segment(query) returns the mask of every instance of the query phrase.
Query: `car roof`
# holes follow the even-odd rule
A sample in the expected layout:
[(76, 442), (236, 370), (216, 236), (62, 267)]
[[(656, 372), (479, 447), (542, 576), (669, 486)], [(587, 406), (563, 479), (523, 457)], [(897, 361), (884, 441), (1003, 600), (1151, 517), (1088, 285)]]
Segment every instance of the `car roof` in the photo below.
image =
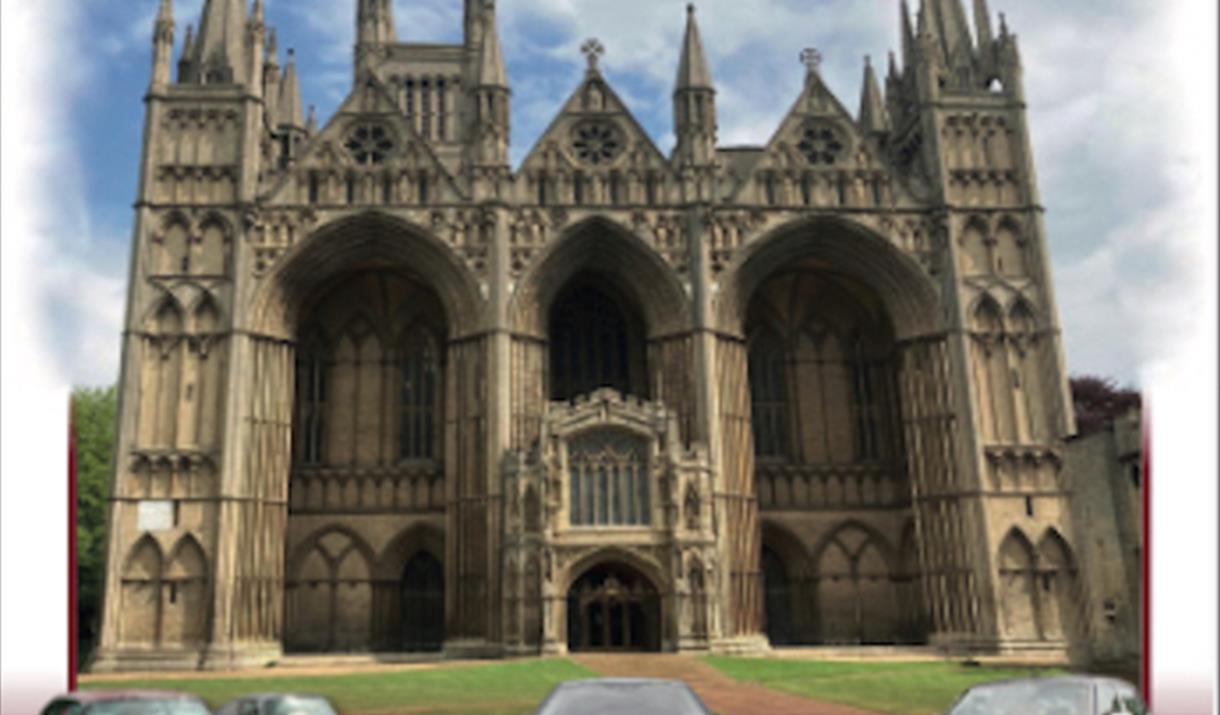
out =
[(706, 707), (694, 692), (684, 682), (672, 680), (634, 678), (604, 678), (569, 681), (559, 684), (538, 708), (537, 715), (569, 715), (573, 713), (597, 712), (609, 715), (633, 715), (637, 713), (664, 713), (668, 715), (708, 715)]
[(145, 690), (131, 689), (129, 690), (91, 690), (68, 693), (58, 696), (55, 700), (73, 700), (85, 704), (122, 700), (182, 700), (201, 701), (195, 696), (172, 691)]

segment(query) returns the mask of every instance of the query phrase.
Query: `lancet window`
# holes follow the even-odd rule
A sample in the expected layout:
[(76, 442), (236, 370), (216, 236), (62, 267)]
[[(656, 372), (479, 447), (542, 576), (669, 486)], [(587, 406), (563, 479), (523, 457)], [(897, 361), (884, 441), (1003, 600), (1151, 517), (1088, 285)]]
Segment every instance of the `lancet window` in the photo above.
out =
[(569, 509), (571, 526), (579, 527), (608, 526), (633, 526), (648, 525), (651, 521), (651, 504), (648, 471), (647, 445), (643, 440), (619, 431), (602, 431), (579, 436), (570, 443), (568, 456), (569, 474)]
[(439, 375), (438, 351), (430, 337), (425, 333), (418, 333), (416, 339), (407, 345), (401, 363), (402, 384), (400, 398), (401, 419), (400, 424), (400, 459), (433, 459), (435, 455), (436, 436), (435, 432)]
[(774, 459), (788, 458), (788, 426), (789, 414), (784, 345), (773, 332), (765, 331), (754, 337), (750, 345), (749, 376), (751, 389), (754, 443), (755, 453), (758, 457)]
[(303, 464), (314, 465), (322, 463), (324, 459), (323, 446), (325, 441), (327, 376), (327, 352), (324, 344), (320, 338), (314, 337), (307, 342), (298, 353), (299, 414), (300, 436), (299, 457)]
[(647, 397), (643, 366), (643, 341), (636, 324), (612, 296), (594, 285), (578, 284), (563, 294), (557, 301), (551, 317), (551, 399), (566, 400), (606, 387), (628, 394)]

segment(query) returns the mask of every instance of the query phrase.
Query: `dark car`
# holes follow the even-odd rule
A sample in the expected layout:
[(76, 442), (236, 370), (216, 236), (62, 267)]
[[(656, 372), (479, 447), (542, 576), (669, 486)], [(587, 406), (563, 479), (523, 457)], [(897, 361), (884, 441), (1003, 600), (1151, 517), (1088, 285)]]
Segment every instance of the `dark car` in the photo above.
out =
[(946, 715), (1147, 715), (1147, 709), (1135, 688), (1128, 683), (1112, 678), (1071, 676), (1071, 677), (1038, 678), (1004, 681), (976, 686), (968, 690), (949, 711)]
[(309, 694), (268, 693), (247, 696), (228, 702), (216, 711), (216, 715), (337, 715), (336, 711), (326, 699), (320, 696)]
[(212, 715), (206, 704), (197, 697), (173, 692), (141, 690), (123, 691), (85, 691), (62, 695), (56, 698), (42, 710), (41, 715)]
[(597, 679), (566, 682), (556, 687), (541, 704), (534, 715), (710, 715), (709, 711), (695, 693), (685, 684), (677, 681), (644, 679)]

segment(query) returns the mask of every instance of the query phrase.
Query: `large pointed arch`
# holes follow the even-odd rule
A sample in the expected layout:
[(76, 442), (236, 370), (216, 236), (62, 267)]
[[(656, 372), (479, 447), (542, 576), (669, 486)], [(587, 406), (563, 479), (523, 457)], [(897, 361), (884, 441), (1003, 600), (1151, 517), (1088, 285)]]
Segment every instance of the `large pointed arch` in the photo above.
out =
[(679, 332), (690, 323), (690, 300), (676, 273), (652, 246), (625, 227), (605, 217), (597, 216), (571, 226), (539, 255), (523, 277), (510, 304), (510, 320), (515, 330), (540, 337), (546, 335), (549, 309), (558, 295), (574, 276), (582, 272), (592, 272), (603, 276), (641, 307), (649, 337)]
[(450, 337), (466, 334), (476, 329), (483, 317), (484, 302), (475, 276), (450, 247), (430, 232), (405, 220), (377, 211), (370, 210), (349, 215), (325, 225), (295, 246), (265, 277), (253, 301), (249, 327), (262, 334), (290, 338), (298, 323), (305, 300), (337, 276), (355, 269), (381, 268), (399, 272), (435, 291), (446, 311)]
[(757, 289), (782, 268), (795, 262), (808, 261), (853, 278), (875, 290), (885, 305), (899, 340), (932, 333), (938, 323), (940, 302), (935, 286), (917, 262), (872, 229), (844, 218), (828, 216), (818, 216), (793, 221), (755, 239), (741, 248), (722, 276), (723, 289), (717, 300), (715, 310), (721, 329), (735, 333), (742, 333), (749, 305)]

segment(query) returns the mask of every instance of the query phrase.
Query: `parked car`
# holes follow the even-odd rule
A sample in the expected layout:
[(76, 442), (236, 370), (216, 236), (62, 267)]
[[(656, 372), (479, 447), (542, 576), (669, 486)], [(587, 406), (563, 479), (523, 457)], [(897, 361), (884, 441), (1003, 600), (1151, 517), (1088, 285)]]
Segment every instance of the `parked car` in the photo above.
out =
[(646, 679), (596, 679), (565, 682), (559, 685), (542, 702), (535, 715), (711, 715), (700, 699), (686, 684), (677, 681)]
[(320, 696), (309, 694), (268, 693), (245, 696), (226, 703), (216, 711), (216, 715), (338, 715), (328, 700)]
[(62, 695), (54, 699), (42, 710), (41, 715), (212, 715), (206, 704), (199, 698), (181, 693), (143, 690), (122, 691), (83, 691)]
[(1073, 676), (1070, 677), (1037, 678), (1003, 681), (976, 686), (970, 689), (956, 702), (946, 715), (1148, 715), (1147, 709), (1136, 689), (1128, 683), (1112, 678)]

